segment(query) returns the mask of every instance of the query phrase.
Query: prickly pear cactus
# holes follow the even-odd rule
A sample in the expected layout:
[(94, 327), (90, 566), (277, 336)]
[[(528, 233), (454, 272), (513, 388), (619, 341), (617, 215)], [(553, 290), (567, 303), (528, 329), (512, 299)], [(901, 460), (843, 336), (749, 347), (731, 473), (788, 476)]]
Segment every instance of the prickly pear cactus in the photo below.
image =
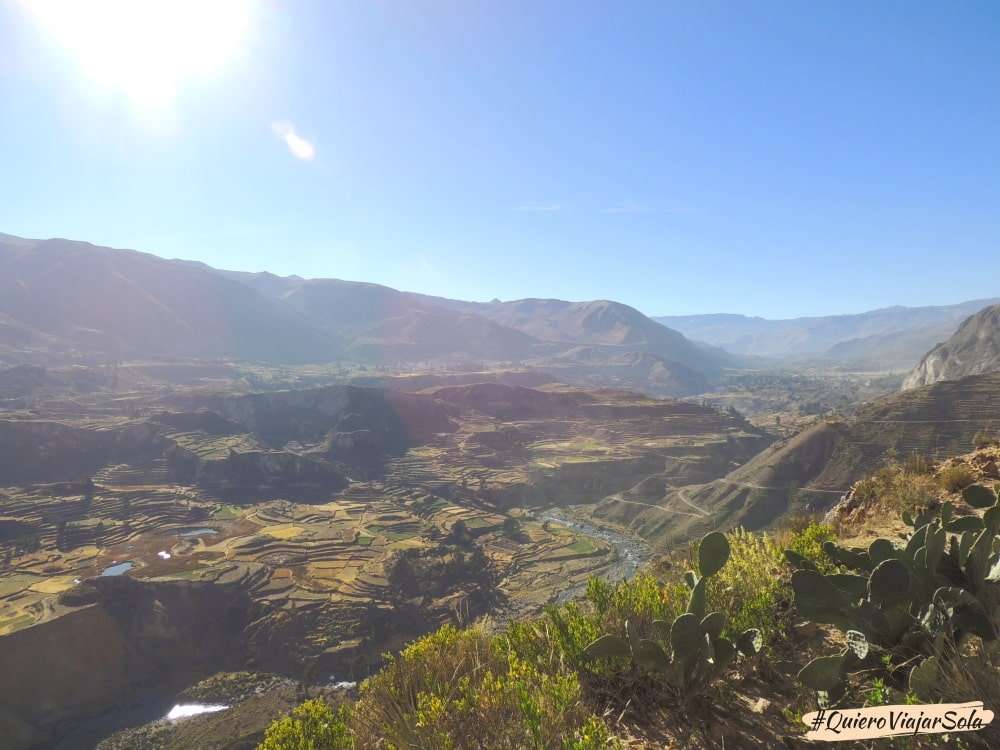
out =
[(716, 679), (721, 676), (738, 653), (751, 658), (762, 651), (763, 641), (760, 630), (752, 629), (740, 633), (735, 642), (722, 635), (727, 619), (723, 612), (706, 612), (706, 582), (724, 567), (730, 557), (730, 547), (725, 535), (719, 532), (710, 532), (700, 541), (697, 551), (698, 572), (688, 571), (684, 577), (690, 593), (687, 610), (672, 622), (654, 621), (652, 626), (659, 640), (633, 638), (627, 622), (625, 638), (612, 634), (603, 634), (586, 647), (585, 654), (593, 659), (610, 658), (629, 658), (634, 665), (650, 671), (665, 673), (683, 697), (689, 698), (701, 693)]
[[(792, 551), (785, 551), (785, 559), (796, 568), (791, 579), (797, 611), (810, 620), (835, 626), (847, 634), (848, 647), (843, 654), (813, 660), (799, 675), (799, 679), (831, 700), (843, 691), (849, 671), (858, 669), (869, 656), (869, 648), (878, 648), (904, 661), (930, 653), (939, 653), (946, 639), (956, 648), (968, 637), (975, 635), (989, 643), (1000, 637), (1000, 499), (994, 490), (978, 484), (964, 488), (962, 498), (970, 508), (983, 511), (982, 517), (975, 514), (956, 516), (956, 506), (946, 501), (935, 511), (904, 512), (901, 519), (914, 530), (903, 537), (901, 545), (883, 537), (872, 542), (867, 550), (843, 548), (828, 541), (823, 551), (835, 564), (854, 572), (825, 575)], [(917, 695), (930, 695), (938, 662), (926, 659), (911, 671), (911, 683)]]

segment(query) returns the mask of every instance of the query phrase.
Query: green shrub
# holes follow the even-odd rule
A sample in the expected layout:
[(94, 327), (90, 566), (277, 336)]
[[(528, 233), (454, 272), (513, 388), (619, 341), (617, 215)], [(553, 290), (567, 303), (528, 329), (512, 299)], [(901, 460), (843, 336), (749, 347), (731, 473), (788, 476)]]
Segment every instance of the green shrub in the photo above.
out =
[(583, 704), (581, 688), (576, 675), (564, 668), (547, 672), (510, 650), (504, 651), (503, 642), (474, 629), (460, 630), (447, 626), (413, 643), (361, 686), (359, 699), (354, 709), (352, 726), (361, 747), (373, 747), (381, 743), (400, 748), (421, 747), (460, 750), (476, 748), (567, 748), (587, 750), (610, 746), (611, 736), (604, 723)]
[(913, 453), (905, 459), (902, 465), (903, 470), (907, 473), (915, 475), (923, 475), (932, 473), (933, 469), (933, 463), (926, 457), (917, 453)]
[(657, 619), (672, 619), (684, 611), (688, 594), (680, 580), (665, 584), (649, 573), (640, 573), (628, 581), (612, 587), (608, 603), (605, 609), (601, 609), (599, 596), (595, 595), (591, 599), (591, 593), (598, 587), (588, 588), (588, 600), (595, 605), (599, 614), (612, 621), (622, 624), (628, 619), (652, 620)]
[(263, 742), (258, 746), (258, 750), (351, 750), (355, 744), (347, 725), (350, 713), (345, 705), (335, 711), (330, 705), (319, 699), (306, 701), (294, 709), (291, 714), (276, 720), (267, 728)]
[(603, 632), (623, 633), (628, 622), (634, 634), (653, 635), (653, 621), (674, 619), (686, 609), (689, 591), (680, 580), (663, 583), (650, 574), (642, 573), (629, 580), (612, 584), (602, 579), (590, 579), (584, 602), (548, 607), (541, 618), (532, 621), (512, 623), (498, 638), (512, 652), (542, 669), (549, 669), (556, 665), (565, 665), (574, 670), (591, 672), (607, 677), (615, 674), (614, 666), (604, 662), (594, 663), (586, 657), (583, 650)]
[(826, 573), (833, 572), (836, 566), (823, 551), (823, 546), (826, 542), (836, 540), (836, 535), (832, 527), (826, 524), (812, 522), (798, 532), (776, 542), (776, 546), (791, 550), (814, 564), (822, 572)]
[(729, 561), (708, 583), (707, 598), (709, 610), (718, 610), (728, 613), (728, 620), (725, 632), (733, 637), (748, 629), (755, 628), (761, 631), (765, 641), (775, 633), (778, 625), (778, 603), (781, 595), (782, 581), (782, 549), (768, 536), (738, 529), (727, 535), (731, 551)]
[(541, 669), (553, 669), (563, 665), (576, 670), (584, 663), (583, 650), (600, 632), (600, 616), (592, 611), (588, 611), (576, 603), (569, 603), (560, 607), (553, 606), (546, 609), (544, 615), (536, 620), (511, 623), (498, 639), (502, 648), (510, 651)]

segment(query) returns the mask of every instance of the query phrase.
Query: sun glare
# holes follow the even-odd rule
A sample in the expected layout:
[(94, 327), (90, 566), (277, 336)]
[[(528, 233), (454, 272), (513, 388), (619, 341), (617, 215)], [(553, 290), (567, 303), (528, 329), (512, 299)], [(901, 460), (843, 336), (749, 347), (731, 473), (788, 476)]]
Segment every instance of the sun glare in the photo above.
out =
[(43, 0), (24, 0), (50, 34), (72, 53), (83, 71), (101, 85), (118, 89), (137, 105), (146, 108), (159, 108), (169, 105), (186, 79), (204, 77), (217, 71), (234, 53), (247, 29), (250, 13), (249, 0)]

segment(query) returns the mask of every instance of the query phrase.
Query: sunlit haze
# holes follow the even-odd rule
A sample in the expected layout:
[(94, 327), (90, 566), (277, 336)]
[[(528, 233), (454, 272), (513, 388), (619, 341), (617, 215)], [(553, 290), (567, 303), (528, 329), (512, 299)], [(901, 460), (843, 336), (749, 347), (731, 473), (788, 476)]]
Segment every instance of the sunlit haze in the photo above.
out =
[[(994, 296), (998, 287), (1000, 164), (1000, 57), (996, 53), (998, 4), (640, 2), (621, 5), (582, 3), (341, 2), (254, 0), (10, 0), (0, 4), (0, 165), (0, 231), (27, 237), (61, 236), (201, 261), (223, 268), (369, 281), (426, 293), (477, 300), (541, 297), (620, 300), (651, 314), (734, 312), (773, 317), (854, 312), (890, 305), (944, 304)], [(934, 263), (960, 254), (964, 263)]]
[(73, 55), (81, 70), (98, 84), (119, 89), (137, 106), (161, 108), (169, 104), (186, 79), (213, 74), (227, 61), (246, 32), (249, 19), (249, 0), (92, 0), (23, 0), (47, 32)]

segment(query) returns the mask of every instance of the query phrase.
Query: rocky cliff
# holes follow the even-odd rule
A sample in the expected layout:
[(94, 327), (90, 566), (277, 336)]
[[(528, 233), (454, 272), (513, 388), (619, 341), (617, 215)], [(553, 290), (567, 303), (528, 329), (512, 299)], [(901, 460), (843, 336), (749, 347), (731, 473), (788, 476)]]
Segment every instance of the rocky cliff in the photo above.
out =
[(143, 689), (167, 691), (192, 683), (195, 679), (232, 665), (243, 655), (243, 630), (250, 620), (253, 606), (246, 592), (238, 587), (195, 582), (143, 583), (127, 577), (105, 577), (91, 580), (67, 595), (60, 606), (68, 611), (42, 624), (0, 637), (0, 745), (13, 750), (46, 744), (64, 728), (105, 711), (111, 706), (128, 707)]
[(1000, 370), (1000, 305), (993, 305), (966, 319), (952, 337), (945, 342), (937, 345), (927, 354), (905, 380), (903, 386), (904, 390), (931, 384), (943, 380), (951, 380)]

